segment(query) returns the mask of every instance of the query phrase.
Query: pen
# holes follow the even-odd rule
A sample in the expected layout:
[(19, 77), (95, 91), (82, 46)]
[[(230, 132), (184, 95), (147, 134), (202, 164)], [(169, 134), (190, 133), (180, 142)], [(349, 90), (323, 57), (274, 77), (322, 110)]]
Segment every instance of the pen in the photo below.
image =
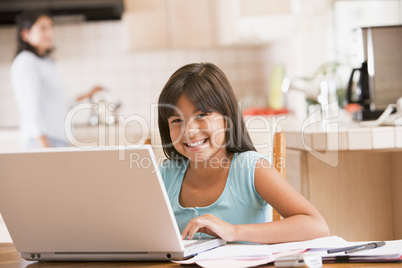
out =
[(345, 254), (348, 254), (359, 251), (364, 250), (372, 249), (384, 246), (385, 244), (385, 242), (383, 241), (380, 242), (370, 243), (357, 248), (346, 251), (345, 250)]
[(327, 252), (328, 254), (341, 252), (345, 252), (345, 254), (346, 254), (361, 250), (370, 249), (380, 247), (385, 245), (385, 242), (383, 241), (379, 242), (371, 243), (361, 245), (357, 245), (348, 247), (339, 248), (327, 250)]

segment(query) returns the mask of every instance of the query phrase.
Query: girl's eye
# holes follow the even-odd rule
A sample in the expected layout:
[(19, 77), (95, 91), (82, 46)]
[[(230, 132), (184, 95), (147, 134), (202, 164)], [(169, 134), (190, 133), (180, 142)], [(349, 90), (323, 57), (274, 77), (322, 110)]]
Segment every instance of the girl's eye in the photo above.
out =
[(172, 123), (179, 123), (183, 121), (180, 119), (175, 119), (170, 122)]
[(198, 114), (196, 117), (196, 119), (200, 119), (207, 116), (209, 114), (205, 113), (200, 113), (202, 114)]

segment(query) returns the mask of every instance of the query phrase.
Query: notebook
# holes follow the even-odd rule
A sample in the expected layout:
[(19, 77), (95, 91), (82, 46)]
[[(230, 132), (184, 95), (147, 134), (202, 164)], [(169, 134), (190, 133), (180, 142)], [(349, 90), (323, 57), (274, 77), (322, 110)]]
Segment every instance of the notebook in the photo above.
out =
[(87, 149), (77, 148), (47, 149), (9, 153), (0, 153), (0, 210), (15, 246), (21, 257), (27, 260), (60, 261), (115, 261), (178, 260), (187, 258), (226, 243), (222, 239), (217, 239), (194, 241), (182, 241), (180, 233), (150, 144), (133, 148), (105, 148)]

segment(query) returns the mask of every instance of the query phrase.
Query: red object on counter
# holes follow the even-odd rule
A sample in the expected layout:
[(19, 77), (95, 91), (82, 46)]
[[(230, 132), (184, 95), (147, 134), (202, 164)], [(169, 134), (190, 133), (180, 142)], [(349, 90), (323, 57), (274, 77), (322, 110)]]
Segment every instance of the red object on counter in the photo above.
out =
[(246, 109), (243, 111), (243, 115), (270, 115), (287, 114), (289, 111), (285, 108), (284, 108), (277, 110), (273, 109), (268, 107), (264, 108), (251, 107), (251, 108)]
[(345, 106), (345, 110), (349, 112), (350, 113), (358, 112), (362, 110), (362, 108), (359, 104), (355, 103), (350, 103), (352, 104), (349, 104)]

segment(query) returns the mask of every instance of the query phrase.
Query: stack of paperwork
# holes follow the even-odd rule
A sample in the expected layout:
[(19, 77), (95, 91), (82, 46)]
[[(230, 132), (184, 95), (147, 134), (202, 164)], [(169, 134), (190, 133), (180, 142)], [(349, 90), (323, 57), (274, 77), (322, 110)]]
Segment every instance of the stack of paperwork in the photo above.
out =
[(295, 255), (303, 253), (321, 256), (324, 263), (339, 262), (393, 262), (402, 260), (402, 240), (386, 241), (384, 246), (378, 248), (358, 251), (348, 254), (344, 252), (331, 253), (326, 252), (330, 249), (347, 247), (369, 243), (369, 241), (359, 242), (348, 242), (337, 236), (331, 236), (307, 241), (287, 243), (267, 245), (263, 244), (249, 244), (229, 243), (226, 245), (200, 254), (190, 259), (182, 261), (176, 261), (177, 263), (186, 264), (196, 264), (202, 267), (252, 267), (265, 264), (272, 263), (280, 257)]

